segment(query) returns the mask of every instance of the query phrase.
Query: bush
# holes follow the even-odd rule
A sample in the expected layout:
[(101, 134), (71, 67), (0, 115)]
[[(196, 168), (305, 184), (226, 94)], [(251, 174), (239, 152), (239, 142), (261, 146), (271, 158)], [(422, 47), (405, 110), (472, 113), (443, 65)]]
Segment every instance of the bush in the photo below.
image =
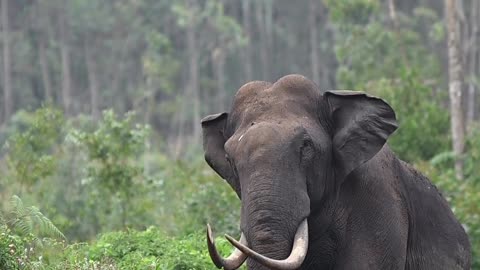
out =
[(17, 123), (18, 128), (7, 140), (5, 146), (8, 154), (6, 160), (8, 171), (7, 180), (10, 185), (20, 185), (20, 191), (30, 191), (31, 187), (41, 180), (52, 175), (56, 169), (56, 160), (53, 155), (56, 146), (60, 140), (62, 135), (62, 127), (64, 123), (62, 112), (54, 108), (42, 107), (32, 114), (21, 111), (18, 113), (16, 118), (22, 119), (21, 123)]
[(386, 100), (395, 110), (399, 126), (398, 130), (391, 137), (388, 142), (396, 154), (406, 161), (412, 162), (431, 159), (437, 154), (448, 150), (451, 142), (450, 138), (449, 112), (441, 107), (441, 97), (433, 95), (431, 89), (423, 84), (419, 75), (412, 70), (404, 70), (397, 80), (382, 79), (369, 82), (365, 87), (369, 92)]
[(11, 233), (10, 229), (5, 225), (0, 225), (0, 269), (18, 269), (21, 263), (20, 259), (25, 257), (25, 252), (24, 252), (27, 241)]
[[(143, 165), (137, 161), (144, 149), (145, 141), (148, 135), (148, 127), (133, 123), (133, 113), (128, 114), (122, 119), (118, 119), (112, 110), (104, 111), (103, 119), (95, 130), (90, 132), (78, 130), (73, 130), (69, 138), (84, 147), (88, 156), (87, 173), (86, 177), (83, 181), (85, 185), (90, 187), (91, 194), (95, 197), (97, 205), (97, 211), (101, 211), (103, 216), (109, 217), (102, 225), (104, 226), (111, 225), (110, 229), (117, 229), (131, 225), (139, 225), (133, 223), (131, 215), (140, 209), (134, 209), (133, 201), (144, 192), (144, 184)], [(115, 212), (116, 208), (111, 209), (113, 205), (119, 205), (118, 213)], [(115, 213), (113, 217), (108, 213)], [(109, 193), (109, 197), (104, 195)], [(118, 216), (118, 220), (114, 218)]]
[(52, 247), (55, 247), (56, 252), (51, 254), (58, 254), (64, 243), (53, 239), (45, 238), (39, 239), (37, 235), (30, 233), (20, 235), (12, 231), (8, 226), (0, 224), (0, 269), (16, 270), (23, 269), (31, 269), (33, 270), (42, 269), (45, 264), (44, 260), (45, 254), (48, 254)]
[(235, 234), (239, 232), (240, 211), (240, 201), (231, 187), (212, 170), (207, 166), (203, 159), (189, 164), (179, 161), (174, 163), (166, 161), (166, 164), (170, 164), (164, 171), (162, 178), (164, 181), (160, 189), (163, 193), (161, 202), (159, 202), (159, 207), (164, 214), (163, 221), (170, 221), (169, 224), (161, 224), (165, 230), (176, 235), (184, 235), (193, 233), (204, 228), (208, 222), (219, 232), (231, 234)]
[[(101, 235), (96, 242), (89, 245), (85, 244), (77, 244), (69, 246), (60, 253), (55, 255), (54, 258), (47, 258), (43, 261), (49, 261), (44, 265), (49, 269), (81, 269), (119, 269), (138, 270), (153, 269), (196, 270), (213, 269), (214, 266), (210, 258), (206, 247), (205, 232), (201, 231), (196, 232), (183, 237), (175, 238), (166, 236), (162, 231), (155, 227), (151, 227), (144, 231), (131, 230), (122, 232), (112, 232)], [(232, 247), (223, 239), (218, 239), (216, 244), (219, 251), (225, 255), (232, 251)]]

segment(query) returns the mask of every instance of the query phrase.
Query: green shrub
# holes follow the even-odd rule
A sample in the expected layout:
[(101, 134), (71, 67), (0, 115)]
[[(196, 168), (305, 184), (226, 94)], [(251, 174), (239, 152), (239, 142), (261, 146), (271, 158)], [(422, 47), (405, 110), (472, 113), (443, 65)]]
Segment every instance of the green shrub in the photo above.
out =
[(17, 113), (17, 117), (22, 119), (16, 132), (12, 132), (11, 136), (7, 139), (5, 146), (8, 154), (6, 159), (8, 171), (7, 180), (10, 185), (15, 185), (20, 184), (21, 188), (20, 191), (28, 190), (39, 181), (54, 174), (56, 167), (56, 160), (53, 155), (55, 148), (62, 136), (62, 127), (64, 123), (62, 112), (55, 108), (43, 107), (32, 113), (21, 111)]
[(187, 165), (185, 162), (177, 162), (171, 166), (171, 170), (167, 170), (166, 181), (162, 187), (165, 193), (160, 207), (164, 208), (166, 214), (166, 218), (171, 220), (170, 226), (164, 229), (178, 235), (184, 235), (193, 233), (206, 227), (206, 223), (210, 223), (217, 232), (232, 234), (238, 233), (239, 229), (240, 213), (240, 201), (231, 187), (212, 170), (206, 164), (202, 159)]
[[(45, 255), (50, 252), (55, 256), (58, 252), (62, 250), (64, 243), (53, 239), (45, 238), (39, 239), (37, 235), (30, 233), (20, 235), (14, 232), (9, 227), (0, 224), (0, 269), (16, 270), (23, 269), (33, 269), (31, 270), (43, 269), (46, 264), (44, 260)], [(52, 248), (56, 252), (51, 252)]]
[[(426, 8), (415, 9), (413, 14), (407, 16), (398, 9), (398, 19), (395, 27), (385, 27), (391, 20), (387, 13), (383, 12), (381, 1), (362, 0), (346, 1), (329, 1), (325, 2), (328, 7), (337, 31), (335, 36), (336, 42), (335, 54), (339, 65), (337, 72), (337, 82), (340, 89), (350, 89), (362, 91), (376, 95), (386, 100), (395, 110), (399, 124), (399, 128), (389, 140), (390, 147), (403, 159), (409, 161), (429, 160), (437, 154), (448, 150), (450, 145), (449, 134), (449, 116), (444, 104), (446, 91), (439, 90), (445, 85), (441, 68), (441, 60), (423, 40), (425, 34), (418, 29), (425, 29), (432, 30), (442, 23), (441, 17), (433, 10)], [(441, 42), (438, 40), (432, 40), (432, 43)]]
[(448, 150), (451, 144), (450, 135), (450, 128), (448, 111), (442, 108), (440, 96), (433, 96), (431, 88), (424, 85), (421, 80), (418, 74), (411, 70), (406, 70), (399, 74), (399, 80), (380, 79), (369, 82), (365, 87), (369, 92), (384, 99), (394, 108), (399, 125), (398, 129), (389, 139), (389, 144), (395, 153), (399, 155), (402, 159), (411, 162), (423, 160), (429, 160), (437, 154)]
[(13, 269), (11, 270), (19, 269), (19, 265), (20, 263), (19, 259), (25, 257), (24, 251), (25, 249), (25, 243), (26, 241), (19, 237), (11, 233), (10, 229), (5, 225), (0, 225), (0, 269)]
[[(73, 130), (69, 138), (85, 148), (88, 157), (87, 174), (83, 182), (89, 186), (96, 203), (96, 210), (109, 219), (103, 221), (103, 226), (111, 225), (108, 229), (114, 229), (134, 225), (132, 214), (139, 210), (134, 208), (135, 197), (142, 196), (145, 187), (142, 162), (137, 161), (144, 149), (145, 143), (149, 130), (147, 126), (134, 124), (133, 113), (129, 113), (123, 118), (119, 119), (112, 110), (104, 111), (102, 120), (94, 131)], [(111, 207), (115, 205), (119, 206), (117, 208)]]
[[(200, 231), (181, 237), (175, 238), (167, 236), (156, 227), (151, 227), (144, 231), (131, 230), (123, 232), (112, 232), (101, 235), (96, 242), (89, 244), (77, 244), (69, 246), (60, 253), (51, 256), (55, 258), (44, 258), (46, 269), (108, 269), (143, 270), (147, 269), (184, 270), (197, 270), (213, 269), (214, 267), (208, 254), (204, 231)], [(218, 249), (222, 254), (227, 255), (232, 251), (232, 246), (223, 239), (218, 239), (216, 244)]]

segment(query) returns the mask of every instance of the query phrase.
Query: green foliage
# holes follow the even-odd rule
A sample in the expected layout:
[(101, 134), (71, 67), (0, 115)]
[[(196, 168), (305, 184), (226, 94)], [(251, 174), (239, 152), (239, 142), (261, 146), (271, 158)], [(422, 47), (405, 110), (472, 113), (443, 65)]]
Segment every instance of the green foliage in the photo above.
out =
[[(146, 41), (148, 45), (148, 49), (145, 53), (142, 58), (143, 69), (147, 77), (148, 87), (157, 88), (166, 94), (170, 95), (174, 94), (175, 88), (173, 84), (173, 79), (179, 70), (180, 64), (178, 60), (173, 57), (173, 48), (170, 40), (163, 33), (151, 30), (146, 35)], [(148, 99), (153, 99), (152, 96)]]
[(21, 235), (28, 235), (30, 234), (46, 236), (61, 238), (65, 239), (65, 237), (61, 231), (46, 217), (42, 214), (38, 208), (34, 206), (24, 206), (23, 202), (18, 196), (14, 195), (11, 200), (10, 210), (7, 216), (6, 224), (10, 227), (12, 231), (17, 232)]
[(0, 269), (9, 269), (13, 270), (22, 269), (29, 263), (27, 254), (29, 250), (25, 248), (31, 240), (27, 237), (23, 238), (17, 235), (13, 234), (9, 228), (5, 224), (0, 224)]
[[(478, 186), (480, 186), (480, 174), (478, 171), (478, 164), (480, 164), (480, 126), (476, 125), (472, 125), (470, 134), (467, 137), (465, 149), (467, 149), (466, 154), (464, 158), (465, 164), (465, 174), (467, 179)], [(480, 196), (480, 192), (478, 195)]]
[[(86, 146), (90, 159), (105, 163), (114, 163), (120, 160), (127, 162), (127, 160), (133, 158), (142, 152), (145, 143), (145, 139), (148, 133), (148, 127), (133, 123), (133, 113), (128, 113), (124, 119), (118, 119), (112, 110), (106, 110), (103, 115), (103, 120), (99, 125), (98, 129), (92, 132), (74, 131), (72, 133), (73, 138), (78, 140), (81, 143)], [(107, 187), (111, 188), (111, 184), (115, 185), (120, 183), (106, 183)]]
[[(239, 229), (238, 225), (240, 220), (239, 213), (240, 205), (240, 201), (229, 185), (223, 180), (218, 177), (209, 167), (205, 166), (202, 159), (202, 164), (189, 167), (184, 164), (178, 163), (173, 174), (181, 177), (175, 182), (171, 182), (167, 189), (176, 189), (177, 193), (174, 195), (181, 199), (178, 206), (172, 214), (178, 219), (175, 226), (178, 231), (181, 235), (192, 233), (196, 231), (200, 228), (204, 228), (207, 222), (216, 228), (219, 232), (233, 234), (238, 233)], [(182, 194), (189, 194), (189, 196), (182, 196)]]
[(13, 196), (11, 200), (9, 212), (4, 214), (0, 212), (0, 269), (43, 269), (42, 264), (42, 254), (47, 246), (52, 242), (61, 245), (56, 241), (51, 238), (43, 238), (47, 236), (58, 238), (64, 240), (65, 236), (50, 220), (41, 213), (37, 207), (32, 206), (26, 207), (18, 196)]
[[(112, 232), (101, 235), (97, 240), (89, 245), (85, 244), (76, 244), (68, 246), (55, 254), (51, 253), (50, 255), (43, 258), (44, 263), (43, 266), (47, 269), (118, 269), (133, 270), (156, 269), (197, 270), (212, 269), (214, 266), (209, 256), (206, 248), (205, 235), (205, 231), (200, 231), (177, 238), (170, 237), (156, 227), (150, 227), (144, 231), (129, 230), (124, 232)], [(224, 239), (219, 239), (215, 242), (220, 253), (227, 255), (232, 252), (232, 246)]]
[(58, 109), (46, 107), (37, 110), (32, 114), (21, 111), (15, 116), (20, 119), (19, 130), (8, 139), (5, 146), (8, 152), (7, 163), (10, 182), (17, 182), (27, 188), (29, 188), (41, 179), (53, 174), (55, 169), (56, 163), (53, 154), (55, 147), (62, 135), (62, 126), (64, 122), (63, 114)]
[(442, 77), (439, 68), (440, 58), (429, 51), (428, 44), (422, 45), (421, 41), (423, 37), (419, 25), (428, 25), (441, 21), (434, 11), (426, 8), (416, 9), (413, 17), (403, 21), (403, 15), (399, 13), (398, 28), (386, 27), (384, 22), (391, 19), (385, 17), (384, 13), (376, 7), (376, 1), (361, 0), (354, 2), (371, 8), (363, 8), (369, 13), (362, 13), (365, 18), (370, 18), (370, 21), (364, 21), (360, 18), (353, 18), (345, 7), (352, 8), (356, 5), (347, 5), (344, 1), (328, 2), (333, 14), (345, 14), (334, 20), (339, 27), (339, 32), (336, 53), (340, 65), (337, 72), (337, 78), (341, 88), (360, 90), (368, 92), (383, 98), (393, 107), (396, 113), (400, 128), (389, 141), (392, 148), (403, 159), (409, 161), (426, 160), (430, 159), (439, 152), (447, 151), (450, 143), (449, 136), (449, 114), (443, 107), (444, 94), (437, 90), (442, 81), (436, 79)]
[[(193, 158), (189, 162), (173, 161), (165, 155), (145, 152), (149, 139), (149, 129), (145, 125), (135, 125), (133, 113), (121, 118), (117, 117), (112, 111), (106, 111), (102, 121), (96, 124), (81, 116), (68, 122), (60, 121), (21, 121), (18, 129), (26, 132), (21, 134), (11, 130), (10, 149), (16, 150), (7, 152), (6, 160), (15, 160), (22, 166), (19, 156), (37, 157), (46, 153), (54, 165), (41, 178), (35, 170), (24, 170), (24, 177), (37, 180), (28, 186), (30, 192), (21, 195), (26, 202), (40, 206), (27, 209), (39, 222), (43, 220), (36, 210), (41, 209), (61, 231), (73, 240), (87, 240), (99, 233), (122, 228), (132, 228), (141, 229), (153, 225), (160, 226), (164, 231), (177, 235), (184, 235), (205, 227), (206, 222), (210, 222), (219, 232), (233, 234), (238, 233), (239, 209), (239, 201), (232, 189), (206, 165), (199, 152), (192, 153)], [(7, 196), (21, 193), (22, 187), (15, 184), (20, 176), (16, 173), (16, 167), (10, 166), (6, 171), (10, 178), (8, 188), (3, 194)], [(42, 109), (31, 113), (24, 113), (23, 119), (44, 119), (47, 109)], [(28, 144), (12, 143), (25, 136), (33, 133)], [(31, 145), (42, 145), (37, 152), (32, 151)], [(31, 228), (26, 219), (23, 229)], [(26, 163), (34, 163), (35, 159), (31, 158)], [(40, 123), (47, 127), (39, 127)], [(5, 179), (0, 178), (3, 185)]]
[(87, 165), (87, 178), (83, 180), (84, 184), (91, 187), (96, 202), (104, 201), (102, 205), (107, 208), (103, 210), (105, 215), (112, 211), (112, 207), (117, 201), (120, 206), (120, 223), (123, 227), (129, 225), (130, 220), (129, 216), (133, 214), (131, 207), (135, 196), (140, 196), (144, 190), (145, 176), (144, 178), (142, 165), (138, 160), (144, 148), (149, 131), (148, 127), (133, 123), (133, 114), (129, 112), (124, 119), (118, 119), (112, 110), (104, 111), (103, 121), (99, 123), (99, 127), (95, 130), (90, 132), (77, 130), (72, 131), (70, 139), (86, 148), (89, 161)]
[(378, 80), (383, 78), (395, 80), (396, 79), (403, 79), (401, 74), (410, 73), (416, 74), (416, 78), (421, 79), (419, 83), (424, 84), (428, 83), (431, 88), (436, 87), (444, 81), (440, 81), (436, 78), (441, 78), (441, 71), (439, 68), (440, 59), (435, 55), (430, 52), (428, 46), (418, 46), (419, 42), (422, 38), (421, 34), (415, 31), (413, 27), (406, 25), (400, 30), (389, 29), (384, 27), (381, 18), (364, 26), (356, 25), (345, 28), (339, 35), (336, 50), (337, 59), (341, 64), (337, 72), (337, 78), (340, 88), (355, 89), (362, 89), (372, 81)]
[(380, 1), (376, 0), (351, 0), (347, 1), (343, 0), (326, 0), (324, 1), (330, 11), (333, 21), (337, 22), (341, 22), (343, 24), (367, 24), (371, 13), (379, 10), (380, 5)]
[[(189, 1), (168, 1), (56, 0), (26, 1), (15, 1), (9, 17), (14, 27), (11, 57), (15, 75), (13, 79), (14, 108), (34, 108), (45, 101), (49, 84), (51, 101), (61, 100), (57, 89), (62, 89), (63, 63), (59, 52), (64, 34), (70, 47), (70, 79), (75, 89), (91, 89), (89, 74), (93, 71), (85, 62), (87, 50), (94, 56), (100, 105), (113, 109), (105, 112), (99, 123), (80, 113), (90, 113), (90, 94), (73, 90), (71, 115), (66, 120), (58, 109), (44, 107), (32, 112), (20, 110), (0, 129), (0, 142), (6, 142), (0, 166), (5, 171), (0, 178), (0, 195), (4, 200), (0, 207), (0, 269), (214, 269), (207, 255), (203, 229), (209, 222), (217, 233), (238, 234), (240, 202), (232, 189), (201, 160), (200, 145), (187, 146), (191, 150), (180, 162), (170, 157), (171, 141), (177, 136), (188, 137), (192, 127), (190, 100), (183, 89), (194, 81), (185, 81), (189, 74), (186, 27), (194, 27), (198, 64), (199, 97), (204, 110), (218, 110), (216, 76), (213, 68), (215, 57), (224, 55), (225, 89), (236, 89), (245, 82), (246, 54), (239, 51), (246, 43), (252, 52), (253, 79), (272, 80), (292, 71), (310, 76), (311, 59), (309, 39), (314, 33), (304, 25), (309, 6), (292, 1), (251, 1), (249, 32), (240, 25), (245, 14), (239, 1), (206, 0), (197, 2), (194, 8)], [(369, 92), (385, 99), (397, 112), (400, 128), (388, 142), (401, 158), (415, 162), (444, 192), (456, 214), (468, 229), (474, 252), (474, 269), (480, 268), (479, 190), (480, 176), (476, 170), (480, 161), (480, 136), (478, 127), (473, 126), (466, 146), (465, 167), (466, 181), (459, 183), (454, 178), (445, 90), (447, 84), (444, 65), (445, 33), (443, 16), (434, 0), (417, 3), (396, 1), (396, 22), (391, 19), (386, 1), (370, 0), (324, 0), (327, 9), (317, 8), (318, 56), (321, 60), (321, 81), (316, 83)], [(155, 127), (157, 137), (152, 139), (146, 125), (136, 125), (135, 116), (117, 117), (113, 111), (123, 112), (134, 108), (143, 121)], [(45, 235), (61, 238), (61, 231), (72, 241), (87, 240), (93, 242), (69, 245), (52, 239), (39, 239)], [(225, 255), (232, 248), (221, 238), (219, 244)], [(268, 61), (269, 75), (261, 72), (264, 57)], [(466, 75), (466, 79), (479, 85), (477, 77)], [(270, 5), (274, 5), (274, 16), (269, 20)], [(331, 72), (336, 72), (336, 82), (332, 81)], [(127, 231), (105, 233), (119, 228)], [(472, 14), (466, 10), (466, 23)], [(66, 23), (56, 28), (59, 19)], [(44, 51), (46, 60), (40, 63)], [(149, 144), (162, 146), (153, 149)]]
[(417, 73), (407, 71), (398, 75), (401, 77), (397, 80), (381, 79), (369, 82), (366, 88), (369, 92), (381, 97), (387, 101), (394, 109), (399, 123), (399, 128), (389, 140), (389, 144), (396, 153), (403, 159), (408, 161), (429, 160), (438, 153), (449, 149), (450, 144), (449, 127), (450, 129), (448, 112), (441, 107), (439, 97), (434, 95), (429, 87), (423, 85)]
[[(207, 166), (203, 160), (196, 159), (188, 163), (184, 161), (172, 161), (164, 156), (155, 155), (146, 157), (146, 162), (152, 176), (152, 185), (150, 197), (155, 198), (157, 218), (163, 230), (171, 234), (178, 235), (184, 235), (192, 233), (206, 226), (206, 223), (210, 223), (219, 232), (233, 234), (238, 233), (238, 229), (240, 202), (236, 195), (227, 183), (221, 179)], [(198, 154), (197, 157), (202, 155)]]

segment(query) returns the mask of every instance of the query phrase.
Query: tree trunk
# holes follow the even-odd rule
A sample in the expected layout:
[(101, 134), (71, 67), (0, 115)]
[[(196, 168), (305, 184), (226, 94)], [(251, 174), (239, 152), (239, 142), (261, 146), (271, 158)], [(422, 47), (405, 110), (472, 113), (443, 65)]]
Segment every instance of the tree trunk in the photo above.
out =
[(193, 133), (193, 143), (199, 142), (201, 138), (200, 111), (200, 106), (199, 81), (198, 58), (198, 50), (196, 32), (196, 13), (198, 10), (196, 0), (188, 0), (188, 6), (190, 14), (189, 22), (187, 26), (187, 47), (189, 59), (189, 84), (190, 96), (192, 101), (193, 117), (192, 127)]
[(177, 132), (175, 140), (175, 147), (173, 150), (173, 155), (175, 160), (176, 160), (180, 157), (184, 147), (185, 141), (184, 142), (185, 135), (184, 126), (185, 128), (186, 116), (186, 105), (187, 101), (185, 97), (188, 92), (189, 92), (188, 87), (184, 90), (183, 97), (181, 100), (180, 107), (179, 105), (180, 109), (176, 111), (174, 117), (174, 122), (177, 126)]
[[(395, 38), (399, 41), (401, 41), (400, 33), (401, 29), (399, 28), (399, 24), (397, 19), (397, 15), (396, 8), (394, 0), (388, 0), (388, 3), (389, 15), (392, 22), (393, 29), (395, 36)], [(410, 66), (407, 55), (407, 50), (405, 47), (403, 42), (399, 42), (399, 47), (400, 51), (399, 52), (402, 58), (403, 63), (407, 69), (410, 69)]]
[(480, 1), (473, 0), (471, 3), (471, 16), (470, 14), (471, 28), (470, 39), (468, 43), (469, 44), (468, 48), (469, 48), (468, 52), (469, 56), (467, 58), (469, 62), (469, 73), (468, 88), (467, 111), (467, 120), (466, 118), (467, 127), (470, 127), (475, 118), (475, 108), (476, 94), (475, 96), (476, 87), (474, 79), (475, 78), (479, 63), (478, 62), (478, 47), (477, 49), (478, 36), (480, 32), (479, 26), (480, 6)]
[[(125, 74), (126, 67), (129, 60), (127, 56), (128, 56), (131, 45), (131, 37), (132, 33), (128, 33), (124, 34), (122, 29), (117, 29), (113, 34), (113, 40), (125, 40), (116, 50), (112, 52), (112, 57), (111, 64), (109, 70), (111, 73), (110, 86), (109, 88), (116, 93), (124, 93), (126, 87), (121, 88), (123, 78), (126, 77)], [(110, 99), (103, 100), (105, 107), (113, 107), (118, 104), (114, 103), (112, 98), (108, 98)]]
[[(476, 99), (474, 102), (474, 107), (473, 105), (474, 114), (473, 112), (474, 118), (474, 120), (480, 120), (479, 118), (480, 114), (480, 106), (476, 106), (477, 102), (479, 101), (478, 99), (480, 95), (479, 96), (477, 92), (477, 95), (474, 95)], [(475, 72), (476, 76), (476, 78), (480, 77), (480, 53), (477, 49), (477, 68)], [(477, 81), (476, 90), (480, 90), (480, 87), (478, 83), (480, 83), (480, 81)], [(478, 12), (480, 15), (480, 8), (479, 6), (479, 12)], [(479, 33), (480, 31), (480, 26), (479, 28)], [(480, 33), (479, 34), (480, 36)]]
[(268, 68), (269, 68), (268, 57), (268, 48), (267, 41), (266, 26), (264, 8), (264, 1), (257, 1), (255, 11), (256, 9), (256, 20), (259, 33), (260, 54), (261, 66), (261, 71), (262, 69), (261, 76), (263, 76), (259, 79), (268, 81), (270, 78)]
[(96, 120), (100, 119), (99, 100), (99, 83), (97, 75), (97, 65), (91, 42), (87, 41), (85, 43), (85, 50), (86, 64), (89, 83), (90, 97), (90, 104), (92, 119)]
[(10, 119), (13, 109), (12, 87), (11, 82), (11, 61), (10, 38), (10, 32), (8, 12), (8, 4), (9, 0), (2, 0), (1, 4), (2, 14), (2, 24), (3, 46), (3, 51), (4, 77), (3, 75), (4, 81), (4, 123)]
[(222, 46), (224, 44), (220, 44), (220, 47), (215, 49), (212, 53), (212, 60), (214, 68), (214, 72), (216, 79), (217, 89), (217, 93), (215, 103), (215, 111), (225, 111), (225, 101), (226, 97), (225, 88), (225, 71), (224, 73), (225, 65), (225, 52)]
[[(333, 27), (331, 24), (331, 20), (327, 9), (323, 3), (319, 3), (317, 7), (317, 25), (320, 25), (321, 27), (319, 34), (326, 44), (323, 49), (317, 47), (319, 53), (318, 58), (320, 77), (320, 84), (322, 89), (335, 89), (335, 82), (337, 66), (336, 59), (334, 52), (334, 42), (335, 38), (334, 36), (335, 32)], [(317, 46), (319, 46), (318, 41), (317, 39)]]
[(69, 33), (67, 23), (68, 21), (64, 10), (60, 16), (60, 46), (61, 54), (62, 76), (62, 98), (64, 110), (66, 115), (70, 115), (72, 108), (72, 100), (71, 96), (72, 90), (72, 83), (70, 67), (70, 57), (68, 37)]
[(315, 0), (310, 0), (309, 7), (309, 13), (308, 17), (310, 36), (310, 54), (311, 66), (312, 78), (314, 82), (320, 85), (319, 59), (318, 50), (318, 31), (316, 22), (317, 16), (317, 4)]
[(41, 37), (39, 43), (39, 62), (40, 62), (42, 78), (44, 90), (44, 97), (46, 102), (48, 103), (52, 103), (53, 101), (52, 84), (50, 75), (48, 62), (47, 53), (46, 39), (43, 37)]
[(272, 71), (273, 69), (271, 68), (273, 64), (272, 60), (273, 50), (273, 0), (263, 0), (264, 2), (265, 14), (264, 13), (265, 21), (265, 27), (266, 43), (265, 45), (266, 51), (265, 55), (266, 59), (266, 77), (268, 81), (272, 81)]
[(251, 25), (250, 4), (250, 0), (243, 0), (242, 3), (243, 19), (242, 17), (243, 27), (247, 41), (243, 53), (244, 53), (243, 62), (244, 60), (245, 83), (253, 80), (252, 54), (252, 34)]
[(460, 51), (461, 49), (459, 42), (459, 32), (457, 13), (455, 2), (455, 0), (446, 0), (447, 31), (448, 33), (448, 52), (449, 74), (449, 89), (451, 118), (451, 125), (453, 145), (453, 149), (455, 156), (455, 170), (457, 179), (463, 179), (463, 158), (465, 139), (465, 132), (462, 107), (462, 66), (461, 59), (462, 55)]

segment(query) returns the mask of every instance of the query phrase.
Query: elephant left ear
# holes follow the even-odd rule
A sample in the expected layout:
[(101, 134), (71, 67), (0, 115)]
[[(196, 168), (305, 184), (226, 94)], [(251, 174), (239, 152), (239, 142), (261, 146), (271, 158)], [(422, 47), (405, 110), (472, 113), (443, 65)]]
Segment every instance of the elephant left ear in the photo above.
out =
[(389, 136), (396, 130), (398, 126), (395, 113), (391, 107), (382, 99), (368, 95), (362, 92), (341, 90), (343, 91), (329, 91), (325, 92), (324, 96), (329, 106), (330, 115), (333, 126), (333, 147), (335, 161), (338, 166), (339, 177), (344, 178), (355, 169), (375, 156), (381, 149), (386, 142)]

